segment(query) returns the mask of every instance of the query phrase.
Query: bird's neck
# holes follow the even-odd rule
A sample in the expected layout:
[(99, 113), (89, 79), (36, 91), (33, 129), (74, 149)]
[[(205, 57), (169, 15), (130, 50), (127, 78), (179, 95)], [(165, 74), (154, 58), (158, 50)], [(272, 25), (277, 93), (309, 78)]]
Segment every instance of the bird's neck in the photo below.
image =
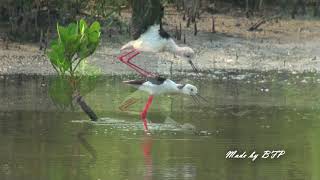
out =
[(182, 89), (181, 89), (177, 87), (181, 84), (176, 84), (176, 83), (170, 80), (166, 80), (165, 85), (166, 83), (165, 89), (167, 90), (164, 90), (168, 93), (171, 93), (176, 94), (183, 93)]
[(176, 54), (181, 55), (182, 54), (182, 50), (183, 48), (179, 46), (171, 39), (170, 38), (168, 45), (169, 43), (168, 48), (168, 50)]

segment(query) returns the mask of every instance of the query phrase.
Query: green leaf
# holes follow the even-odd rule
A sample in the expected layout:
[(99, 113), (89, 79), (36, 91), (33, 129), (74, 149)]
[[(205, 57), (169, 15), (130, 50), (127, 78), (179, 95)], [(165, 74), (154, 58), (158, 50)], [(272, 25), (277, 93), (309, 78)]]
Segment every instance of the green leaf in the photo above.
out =
[(60, 32), (58, 32), (61, 39), (61, 42), (65, 44), (63, 45), (69, 45), (76, 41), (77, 41), (79, 33), (78, 32), (78, 28), (77, 24), (73, 23), (70, 24), (66, 27), (65, 27), (58, 25), (58, 31)]
[(89, 41), (93, 43), (98, 43), (100, 38), (100, 25), (96, 20), (90, 27), (89, 31), (88, 32)]
[(57, 29), (59, 36), (59, 38), (60, 42), (64, 42), (63, 43), (67, 41), (68, 36), (68, 32), (67, 28), (63, 27), (64, 26), (57, 25)]
[(63, 74), (64, 74), (66, 70), (67, 66), (65, 64), (66, 60), (65, 55), (65, 49), (62, 43), (60, 43), (57, 41), (53, 41), (51, 44), (51, 49), (48, 54), (49, 59), (53, 66), (56, 68), (64, 71), (59, 72)]
[(82, 40), (80, 45), (78, 55), (80, 58), (81, 59), (83, 59), (89, 56), (90, 54), (88, 51), (88, 46), (89, 42), (87, 37), (85, 36)]
[(95, 21), (95, 23), (94, 21), (90, 27), (90, 31), (95, 31), (100, 32), (100, 28), (101, 30), (99, 22)]
[(79, 23), (79, 26), (80, 34), (83, 35), (88, 27), (86, 22), (82, 19), (81, 19)]
[(70, 23), (67, 28), (68, 32), (69, 37), (70, 36), (74, 35), (78, 35), (78, 25), (74, 23)]

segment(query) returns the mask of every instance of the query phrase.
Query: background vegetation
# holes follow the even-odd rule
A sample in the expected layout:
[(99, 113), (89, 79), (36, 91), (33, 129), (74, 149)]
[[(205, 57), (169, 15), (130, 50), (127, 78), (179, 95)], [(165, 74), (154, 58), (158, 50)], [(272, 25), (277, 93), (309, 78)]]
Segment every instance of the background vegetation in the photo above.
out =
[[(141, 9), (137, 8), (132, 8), (138, 13), (145, 9), (144, 4), (146, 4), (145, 0), (70, 0), (66, 1), (60, 0), (2, 0), (0, 4), (0, 27), (2, 32), (5, 32), (4, 39), (17, 40), (30, 40), (43, 42), (47, 42), (50, 37), (50, 33), (55, 28), (56, 22), (65, 25), (85, 17), (90, 23), (94, 20), (99, 20), (102, 25), (107, 25), (113, 22), (117, 15), (121, 15), (121, 10), (130, 8), (130, 5), (135, 5), (141, 6)], [(280, 0), (276, 1), (272, 0), (153, 0), (152, 3), (157, 4), (161, 3), (165, 6), (172, 5), (176, 6), (178, 12), (188, 15), (191, 21), (195, 21), (195, 18), (204, 12), (215, 13), (225, 13), (237, 9), (242, 11), (248, 17), (256, 15), (260, 13), (266, 12), (267, 9), (284, 13), (294, 18), (298, 15), (303, 15), (320, 16), (319, 10), (320, 0)], [(156, 13), (162, 13), (157, 8)], [(161, 17), (161, 14), (154, 17)]]
[(71, 22), (81, 19), (82, 16), (92, 21), (95, 19), (106, 20), (106, 17), (110, 17), (114, 13), (119, 13), (122, 6), (128, 3), (124, 0), (70, 0), (66, 1), (62, 0), (5, 0), (0, 3), (0, 21), (4, 29), (6, 27), (5, 31), (6, 31), (9, 38), (15, 40), (33, 40), (46, 41), (45, 37), (50, 36), (50, 30), (54, 29), (57, 21), (60, 25), (65, 25)]

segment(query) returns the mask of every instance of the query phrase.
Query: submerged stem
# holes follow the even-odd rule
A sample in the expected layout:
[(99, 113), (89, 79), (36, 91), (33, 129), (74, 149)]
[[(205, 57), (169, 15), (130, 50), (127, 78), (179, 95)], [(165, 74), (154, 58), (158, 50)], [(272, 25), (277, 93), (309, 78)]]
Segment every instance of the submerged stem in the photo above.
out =
[(74, 97), (76, 101), (84, 112), (88, 115), (92, 122), (93, 121), (97, 121), (98, 119), (97, 115), (94, 112), (90, 107), (84, 100), (82, 96), (78, 93), (77, 94), (76, 92)]

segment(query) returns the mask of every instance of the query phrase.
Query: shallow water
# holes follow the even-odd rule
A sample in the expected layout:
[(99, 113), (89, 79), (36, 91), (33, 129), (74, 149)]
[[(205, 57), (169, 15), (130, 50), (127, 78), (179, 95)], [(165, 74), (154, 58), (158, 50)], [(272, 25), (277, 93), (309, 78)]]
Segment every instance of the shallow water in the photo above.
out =
[[(97, 123), (91, 123), (85, 115), (75, 106), (59, 105), (51, 100), (49, 92), (55, 77), (19, 76), (0, 76), (0, 180), (55, 180), (59, 179), (94, 180), (112, 179), (116, 180), (165, 179), (202, 180), (217, 179), (222, 180), (291, 179), (307, 179), (318, 180), (320, 176), (320, 143), (318, 139), (320, 135), (320, 105), (320, 75), (309, 73), (302, 74), (273, 72), (260, 73), (252, 72), (216, 72), (203, 79), (188, 78), (181, 81), (195, 84), (199, 89), (201, 94), (208, 99), (209, 104), (195, 105), (189, 96), (164, 96), (156, 97), (147, 118), (151, 121), (151, 135), (144, 134), (139, 114), (147, 95), (121, 83), (122, 80), (127, 80), (133, 77), (105, 77), (89, 92), (85, 95), (85, 99), (101, 118)], [(286, 154), (277, 159), (267, 159), (257, 158), (254, 162), (250, 159), (226, 159), (226, 153), (230, 150), (246, 151), (248, 155), (254, 151), (261, 154), (266, 150), (285, 150)], [(127, 107), (128, 100), (135, 103)], [(172, 79), (182, 79), (177, 77)]]

